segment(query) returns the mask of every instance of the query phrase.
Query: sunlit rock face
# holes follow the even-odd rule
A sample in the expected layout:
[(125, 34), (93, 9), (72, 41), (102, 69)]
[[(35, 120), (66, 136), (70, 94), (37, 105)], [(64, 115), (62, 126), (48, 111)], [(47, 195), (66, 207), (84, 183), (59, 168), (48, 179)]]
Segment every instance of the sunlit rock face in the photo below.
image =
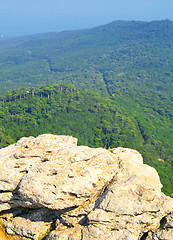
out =
[(111, 151), (101, 148), (96, 149), (85, 146), (77, 146), (77, 139), (70, 136), (58, 136), (49, 134), (45, 134), (37, 137), (21, 138), (17, 143), (0, 150), (0, 201), (1, 221), (3, 225), (8, 233), (20, 236), (24, 239), (44, 239), (48, 240), (63, 239), (82, 239), (86, 240), (103, 239), (128, 239), (130, 240), (143, 238), (148, 239), (173, 239), (173, 199), (164, 195), (161, 191), (162, 186), (158, 175), (155, 169), (143, 164), (142, 156), (135, 150), (123, 148), (116, 148)]

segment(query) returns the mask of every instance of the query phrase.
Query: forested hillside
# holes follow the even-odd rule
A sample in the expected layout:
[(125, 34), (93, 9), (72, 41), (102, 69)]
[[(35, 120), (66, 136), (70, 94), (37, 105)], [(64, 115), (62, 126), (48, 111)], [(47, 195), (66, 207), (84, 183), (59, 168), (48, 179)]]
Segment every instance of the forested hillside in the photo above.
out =
[[(72, 86), (64, 85), (52, 85), (39, 88), (33, 88), (29, 91), (25, 89), (14, 90), (3, 95), (0, 102), (1, 110), (0, 114), (1, 126), (3, 126), (5, 130), (1, 129), (1, 147), (2, 147), (11, 142), (16, 141), (21, 137), (30, 135), (37, 136), (38, 134), (48, 132), (56, 134), (69, 134), (79, 138), (79, 144), (83, 144), (97, 147), (101, 146), (107, 148), (112, 148), (118, 146), (118, 145), (131, 147), (142, 146), (144, 141), (137, 124), (133, 121), (131, 117), (127, 115), (121, 107), (108, 97), (103, 97), (96, 93), (88, 91), (82, 91)], [(5, 134), (3, 139), (3, 133)]]
[[(160, 157), (160, 151), (154, 137), (148, 133), (148, 138), (146, 142), (145, 135), (141, 130), (140, 119), (137, 121), (134, 116), (129, 114), (126, 110), (114, 101), (114, 100), (86, 90), (84, 91), (77, 89), (73, 86), (63, 85), (52, 85), (39, 88), (33, 88), (29, 91), (26, 89), (21, 89), (9, 92), (1, 97), (0, 106), (0, 121), (1, 127), (0, 131), (1, 143), (1, 147), (3, 147), (18, 140), (21, 136), (36, 136), (43, 133), (63, 134), (73, 136), (79, 139), (79, 144), (86, 145), (93, 147), (104, 147), (110, 149), (120, 146), (125, 147), (134, 148), (138, 150), (143, 154), (145, 162), (157, 168), (160, 174), (164, 187), (164, 191), (168, 194), (172, 194), (173, 184), (173, 178), (171, 165), (158, 161)], [(144, 131), (148, 131), (152, 125), (148, 124), (144, 129)], [(172, 153), (172, 149), (168, 146), (167, 152)], [(160, 143), (160, 147), (165, 148), (165, 143)], [(167, 162), (169, 162), (169, 158), (167, 158)]]
[[(45, 132), (60, 134), (68, 134), (78, 137), (79, 143), (96, 147), (101, 146), (108, 148), (120, 146), (133, 148), (139, 150), (144, 157), (145, 161), (157, 169), (164, 183), (164, 189), (167, 194), (173, 192), (173, 182), (172, 178), (173, 172), (173, 134), (172, 125), (173, 110), (172, 97), (173, 87), (172, 83), (173, 77), (173, 21), (165, 20), (166, 21), (143, 22), (134, 22), (118, 21), (92, 29), (57, 33), (51, 33), (15, 38), (0, 38), (0, 76), (1, 110), (0, 114), (1, 126), (1, 147), (15, 141), (22, 136), (35, 135)], [(50, 84), (63, 84), (63, 91), (59, 86)], [(92, 89), (92, 93), (87, 91)], [(23, 88), (19, 90), (12, 89)]]
[(135, 94), (134, 99), (136, 96), (135, 92), (156, 92), (160, 94), (171, 94), (172, 88), (171, 82), (172, 78), (173, 46), (173, 21), (139, 22), (133, 22), (117, 21), (106, 25), (89, 30), (71, 31), (56, 33), (51, 33), (15, 38), (0, 38), (0, 71), (1, 93), (18, 87), (39, 86), (43, 84), (62, 83), (74, 84), (83, 89), (90, 89), (98, 91), (105, 94), (119, 93), (130, 91), (130, 94)]

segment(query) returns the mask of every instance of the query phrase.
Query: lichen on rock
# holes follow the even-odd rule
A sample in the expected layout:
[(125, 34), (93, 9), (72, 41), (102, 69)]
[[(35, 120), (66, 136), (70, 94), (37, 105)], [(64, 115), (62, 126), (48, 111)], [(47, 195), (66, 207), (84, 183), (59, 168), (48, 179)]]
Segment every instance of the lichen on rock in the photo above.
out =
[(150, 239), (169, 239), (173, 238), (173, 225), (172, 221), (173, 207), (173, 199), (164, 195), (161, 191), (162, 186), (158, 175), (155, 169), (144, 164), (142, 157), (137, 151), (125, 148), (116, 148), (111, 151), (101, 148), (91, 148), (84, 146), (77, 146), (77, 139), (70, 136), (59, 136), (48, 134), (44, 134), (36, 137), (21, 138), (17, 143), (0, 150), (0, 202), (1, 220), (3, 225), (8, 233), (20, 236), (24, 239), (44, 239), (48, 240), (57, 239), (89, 240), (100, 239), (139, 239), (143, 237)]

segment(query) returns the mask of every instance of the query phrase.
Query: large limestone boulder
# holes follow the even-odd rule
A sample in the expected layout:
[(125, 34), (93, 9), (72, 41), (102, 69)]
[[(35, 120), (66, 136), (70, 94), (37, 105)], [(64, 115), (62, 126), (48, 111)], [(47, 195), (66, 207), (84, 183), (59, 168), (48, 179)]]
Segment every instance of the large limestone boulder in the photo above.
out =
[(69, 136), (57, 136), (49, 134), (45, 134), (37, 137), (21, 138), (17, 143), (0, 150), (0, 201), (1, 221), (3, 225), (8, 233), (20, 236), (24, 239), (32, 239), (36, 240), (41, 239), (51, 240), (60, 239), (90, 240), (99, 239), (138, 239), (142, 238), (151, 239), (173, 239), (173, 227), (172, 218), (173, 210), (173, 199), (164, 195), (161, 191), (162, 186), (158, 175), (155, 169), (143, 164), (142, 156), (135, 150), (120, 148), (113, 149), (111, 152), (102, 148), (95, 149), (84, 146), (77, 146), (77, 139)]

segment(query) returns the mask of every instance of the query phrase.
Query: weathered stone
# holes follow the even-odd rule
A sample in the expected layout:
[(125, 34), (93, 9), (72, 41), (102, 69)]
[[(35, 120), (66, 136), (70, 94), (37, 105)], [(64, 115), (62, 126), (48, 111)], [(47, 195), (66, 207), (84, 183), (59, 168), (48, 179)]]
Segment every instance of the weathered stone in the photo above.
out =
[(114, 239), (123, 239), (136, 240), (142, 237), (154, 239), (172, 239), (173, 222), (171, 213), (173, 213), (173, 199), (164, 195), (161, 191), (162, 186), (158, 175), (155, 169), (143, 164), (142, 156), (135, 150), (120, 148), (113, 149), (111, 152), (102, 148), (95, 149), (83, 146), (77, 146), (77, 139), (69, 136), (57, 136), (48, 134), (44, 134), (37, 137), (22, 138), (15, 144), (0, 150), (0, 210), (2, 214), (1, 218), (4, 226), (9, 234), (18, 234), (24, 238), (37, 240), (47, 235), (46, 240), (67, 239), (75, 240)]
[(6, 229), (7, 233), (12, 234), (17, 234), (23, 237), (24, 237), (36, 240), (43, 238), (51, 229), (51, 226), (52, 222), (56, 220), (58, 215), (57, 212), (52, 212), (47, 209), (25, 209), (19, 208), (14, 210), (12, 213), (8, 213), (4, 214), (2, 218), (2, 222), (4, 226)]
[(43, 206), (52, 209), (62, 209), (77, 206), (83, 203), (87, 199), (91, 197), (103, 188), (103, 186), (112, 179), (118, 170), (118, 164), (112, 156), (112, 154), (103, 149), (90, 149), (86, 147), (80, 147), (76, 148), (71, 147), (70, 149), (64, 149), (59, 151), (53, 159), (42, 163), (36, 164), (30, 168), (29, 172), (22, 179), (18, 187), (18, 193), (23, 200), (26, 207), (25, 199), (28, 205), (28, 199), (30, 200), (29, 205), (39, 207)]
[(82, 239), (82, 226), (79, 225), (74, 228), (69, 228), (63, 229), (62, 227), (63, 231), (61, 230), (55, 230), (50, 233), (46, 238), (45, 240), (66, 240), (64, 239), (73, 240), (77, 240)]

